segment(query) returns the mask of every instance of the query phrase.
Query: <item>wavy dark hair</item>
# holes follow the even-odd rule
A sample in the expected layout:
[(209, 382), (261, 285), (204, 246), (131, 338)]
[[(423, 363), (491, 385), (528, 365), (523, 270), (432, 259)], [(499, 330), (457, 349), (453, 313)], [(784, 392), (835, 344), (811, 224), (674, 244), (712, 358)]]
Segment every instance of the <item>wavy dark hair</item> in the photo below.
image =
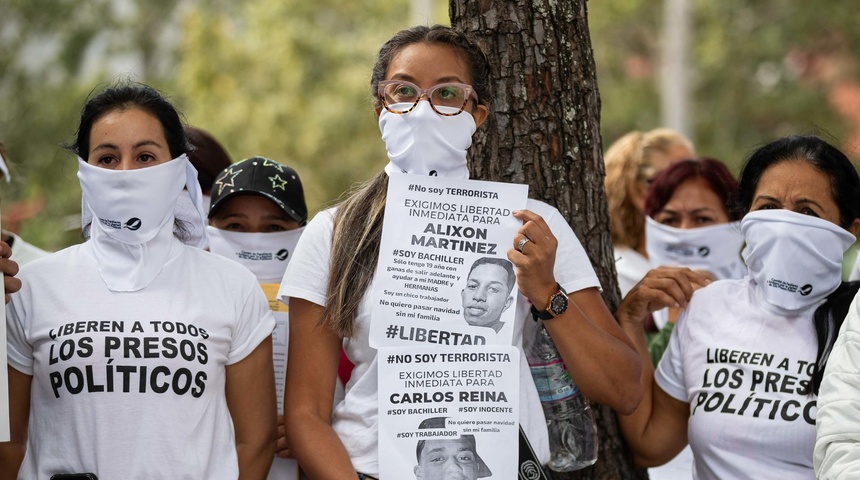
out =
[[(840, 226), (847, 229), (860, 215), (860, 177), (851, 162), (844, 153), (817, 136), (811, 135), (793, 135), (776, 140), (759, 148), (750, 155), (741, 173), (735, 210), (744, 214), (749, 211), (760, 179), (767, 169), (779, 163), (789, 161), (801, 161), (809, 164), (829, 178), (832, 196), (839, 209)], [(830, 353), (840, 328), (847, 314), (851, 302), (860, 287), (860, 282), (843, 282), (814, 313), (813, 318), (818, 345), (816, 359), (816, 364), (807, 393), (817, 395)]]
[(78, 129), (73, 143), (67, 146), (73, 153), (85, 159), (89, 155), (90, 137), (93, 124), (103, 116), (114, 111), (121, 111), (136, 108), (146, 111), (158, 119), (162, 126), (171, 156), (175, 158), (187, 152), (192, 148), (188, 142), (179, 111), (168, 101), (166, 97), (150, 86), (135, 82), (126, 81), (109, 86), (87, 100), (81, 112)]

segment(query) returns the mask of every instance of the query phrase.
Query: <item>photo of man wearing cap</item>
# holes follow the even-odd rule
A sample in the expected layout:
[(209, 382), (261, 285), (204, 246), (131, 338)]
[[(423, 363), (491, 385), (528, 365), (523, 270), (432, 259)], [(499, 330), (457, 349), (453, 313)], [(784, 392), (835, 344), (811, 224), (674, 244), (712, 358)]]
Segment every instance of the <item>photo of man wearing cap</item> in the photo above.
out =
[(468, 275), (466, 285), (461, 293), (464, 318), (469, 325), (492, 328), (497, 334), (505, 324), (501, 320), (502, 313), (506, 311), (512, 304), (514, 300), (512, 292), (516, 282), (516, 278), (511, 262), (505, 259), (492, 257), (482, 257), (474, 262)]
[[(474, 435), (463, 434), (458, 438), (451, 438), (428, 440), (420, 440), (417, 445), (416, 454), (418, 463), (413, 470), (417, 480), (474, 480), (491, 476), (492, 472), (478, 454)], [(445, 417), (434, 417), (426, 419), (419, 424), (419, 429), (445, 429)]]

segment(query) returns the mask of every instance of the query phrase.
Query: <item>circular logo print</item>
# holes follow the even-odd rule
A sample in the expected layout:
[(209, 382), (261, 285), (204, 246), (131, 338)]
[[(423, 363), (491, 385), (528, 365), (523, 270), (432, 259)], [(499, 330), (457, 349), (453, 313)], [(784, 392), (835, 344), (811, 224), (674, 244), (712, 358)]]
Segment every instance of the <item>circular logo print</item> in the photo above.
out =
[(287, 259), (289, 255), (289, 251), (286, 249), (282, 249), (276, 253), (276, 256), (278, 260), (283, 261)]
[(139, 229), (141, 227), (142, 223), (140, 219), (135, 217), (132, 217), (126, 222), (124, 226), (130, 230), (135, 231)]
[(531, 460), (527, 460), (520, 465), (520, 473), (522, 478), (529, 480), (535, 480), (540, 478), (540, 468), (535, 462)]
[(797, 291), (803, 296), (807, 296), (811, 293), (813, 289), (812, 285), (808, 284), (807, 284), (803, 286)]
[(698, 252), (699, 256), (703, 257), (707, 257), (709, 255), (710, 251), (708, 247), (704, 246), (698, 249)]
[(436, 170), (432, 170), (429, 172), (429, 176), (438, 176), (438, 174)]

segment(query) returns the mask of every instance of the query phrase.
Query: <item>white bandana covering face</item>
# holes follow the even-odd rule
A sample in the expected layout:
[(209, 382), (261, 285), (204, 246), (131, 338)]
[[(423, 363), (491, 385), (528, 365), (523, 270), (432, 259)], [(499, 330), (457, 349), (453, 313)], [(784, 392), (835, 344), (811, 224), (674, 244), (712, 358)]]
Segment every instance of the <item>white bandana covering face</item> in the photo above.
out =
[(174, 246), (173, 227), (178, 198), (186, 187), (198, 214), (190, 221), (200, 224), (205, 219), (202, 209), (200, 188), (196, 180), (196, 172), (186, 156), (182, 156), (155, 166), (132, 170), (113, 170), (90, 165), (80, 158), (78, 176), (82, 189), (82, 223), (91, 225), (90, 236), (100, 275), (111, 291), (137, 291), (147, 286), (160, 273)]
[(680, 229), (661, 224), (649, 217), (646, 217), (646, 250), (652, 267), (663, 266), (681, 266), (696, 270), (705, 270), (713, 274), (717, 280), (741, 278), (748, 272), (741, 256), (741, 251), (744, 241), (739, 222), (734, 222), (689, 229)]
[[(466, 153), (472, 141), (472, 136), (477, 129), (473, 116), (466, 111), (454, 116), (444, 116), (436, 114), (428, 101), (421, 100), (412, 111), (406, 114), (394, 114), (383, 108), (379, 117), (379, 126), (390, 162), (385, 168), (386, 173), (398, 172), (414, 174), (467, 179), (469, 175), (466, 160)], [(450, 110), (452, 114), (457, 110), (450, 107), (436, 107), (441, 111)]]
[(211, 207), (211, 196), (209, 195), (203, 194), (202, 197), (202, 207), (204, 212), (208, 213)]
[(204, 249), (208, 246), (208, 239), (206, 236), (206, 223), (201, 223), (199, 213), (201, 210), (206, 212), (205, 201), (205, 197), (201, 198), (201, 202), (200, 211), (191, 196), (191, 193), (185, 188), (178, 197), (174, 213), (176, 220), (181, 221), (184, 231), (181, 240), (187, 245), (193, 246)]
[(811, 307), (816, 307), (841, 283), (841, 265), (844, 253), (856, 239), (851, 233), (827, 220), (782, 209), (757, 211), (747, 214), (742, 221), (741, 227), (746, 243), (743, 253), (751, 279), (754, 283), (758, 300), (769, 310), (780, 315), (796, 315)]
[(264, 233), (253, 233), (224, 230), (211, 226), (207, 226), (210, 244), (210, 252), (233, 260), (247, 267), (257, 278), (259, 283), (280, 283), (300, 237), (305, 227), (287, 231)]

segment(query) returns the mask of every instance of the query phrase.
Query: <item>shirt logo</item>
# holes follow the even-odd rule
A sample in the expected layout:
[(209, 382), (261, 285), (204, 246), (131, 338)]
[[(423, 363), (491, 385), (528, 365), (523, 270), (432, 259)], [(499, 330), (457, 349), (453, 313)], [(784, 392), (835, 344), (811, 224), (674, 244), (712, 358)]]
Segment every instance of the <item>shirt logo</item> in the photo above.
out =
[(707, 257), (709, 255), (710, 251), (708, 247), (704, 246), (698, 249), (698, 252), (699, 256), (703, 257)]
[(283, 261), (287, 259), (289, 255), (289, 251), (286, 249), (282, 249), (276, 253), (276, 256), (278, 260)]
[(136, 217), (132, 217), (125, 223), (124, 227), (130, 230), (135, 231), (139, 229), (141, 227), (142, 223), (140, 219)]
[(813, 288), (811, 284), (807, 284), (803, 286), (797, 291), (803, 296), (807, 296), (812, 292)]

